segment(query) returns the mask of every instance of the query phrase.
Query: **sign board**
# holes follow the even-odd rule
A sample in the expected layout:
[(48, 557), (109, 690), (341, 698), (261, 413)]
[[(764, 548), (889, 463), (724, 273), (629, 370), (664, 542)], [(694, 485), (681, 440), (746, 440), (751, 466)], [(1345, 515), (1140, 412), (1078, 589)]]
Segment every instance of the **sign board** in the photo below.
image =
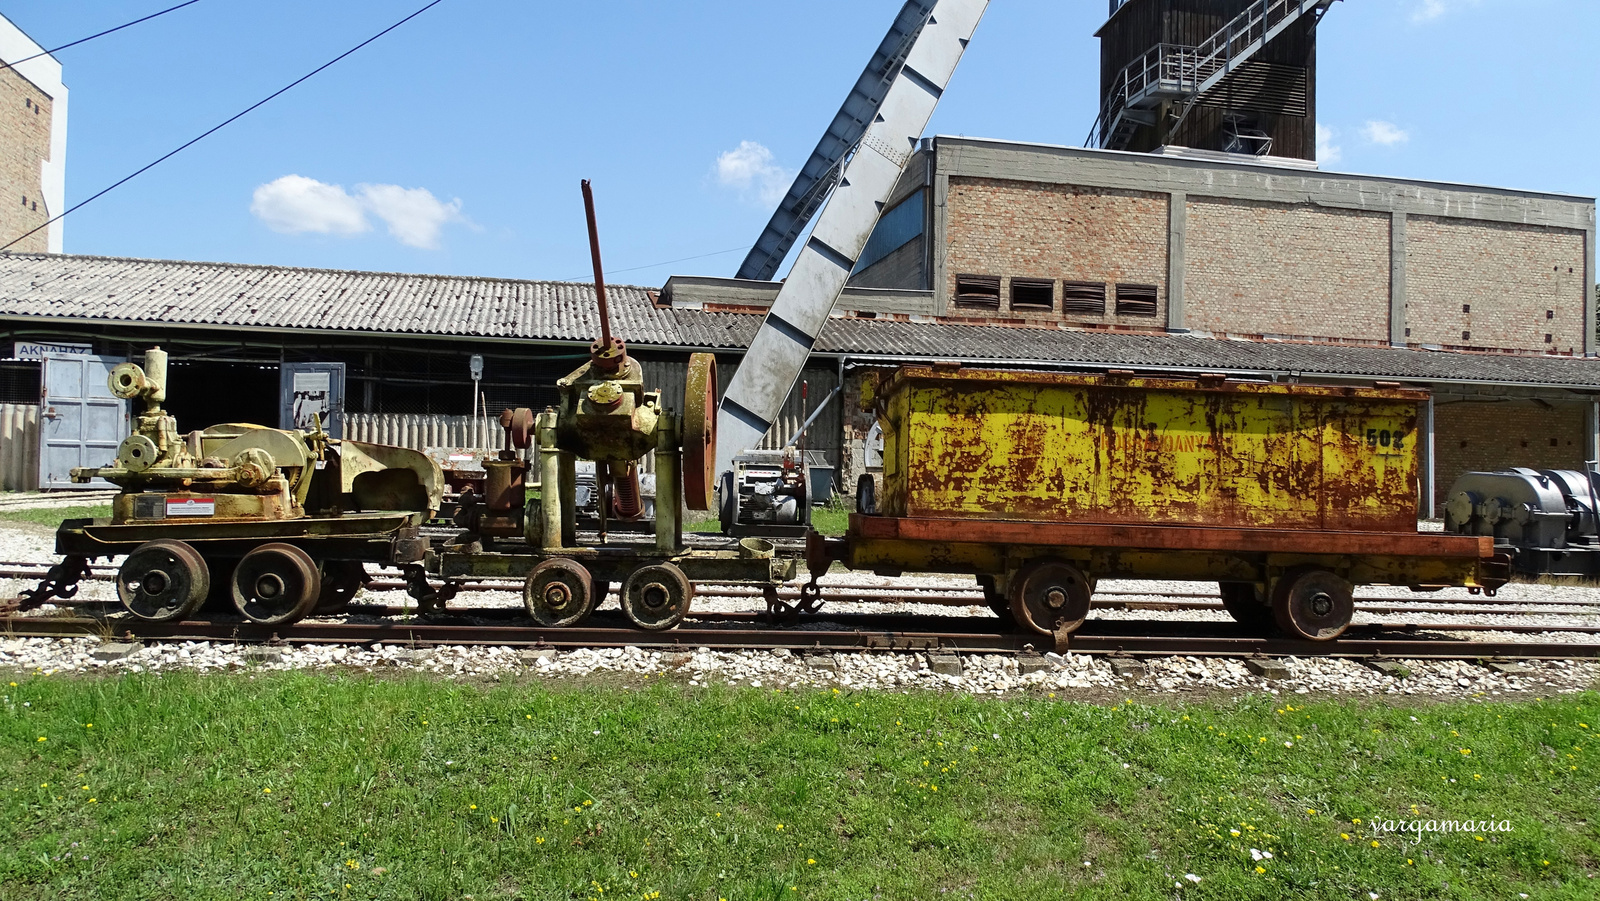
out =
[(168, 498), (165, 503), (165, 512), (167, 517), (203, 516), (208, 517), (215, 515), (215, 499), (208, 497), (201, 498), (193, 497), (178, 499)]
[(93, 356), (93, 346), (89, 344), (31, 341), (14, 341), (13, 358), (17, 360), (39, 362), (44, 360), (46, 354), (85, 356)]
[(323, 427), (331, 437), (342, 438), (343, 397), (345, 378), (345, 363), (284, 363), (280, 371), (281, 398), (280, 428), (289, 429), (312, 430), (315, 419), (319, 416)]

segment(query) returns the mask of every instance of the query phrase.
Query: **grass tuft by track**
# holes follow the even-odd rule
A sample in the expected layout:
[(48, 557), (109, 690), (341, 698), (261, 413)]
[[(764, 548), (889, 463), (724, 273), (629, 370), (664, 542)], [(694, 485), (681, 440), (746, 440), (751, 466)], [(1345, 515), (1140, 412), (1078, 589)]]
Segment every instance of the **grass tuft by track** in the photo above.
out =
[[(33, 675), (0, 690), (0, 896), (11, 898), (623, 898), (764, 899), (1311, 898), (1592, 898), (1597, 887), (1600, 694), (1517, 705), (1463, 703), (1402, 707), (1258, 697), (1225, 704), (1101, 706), (1052, 700), (982, 701), (948, 695), (728, 690), (478, 687), (437, 680), (360, 678), (301, 673), (68, 679)], [(1511, 830), (1399, 836), (1373, 832), (1373, 820), (1507, 820)]]
[(58, 527), (64, 520), (84, 518), (107, 518), (111, 516), (111, 507), (107, 505), (85, 506), (25, 508), (7, 510), (0, 510), (0, 522), (19, 522), (39, 524), (54, 528)]

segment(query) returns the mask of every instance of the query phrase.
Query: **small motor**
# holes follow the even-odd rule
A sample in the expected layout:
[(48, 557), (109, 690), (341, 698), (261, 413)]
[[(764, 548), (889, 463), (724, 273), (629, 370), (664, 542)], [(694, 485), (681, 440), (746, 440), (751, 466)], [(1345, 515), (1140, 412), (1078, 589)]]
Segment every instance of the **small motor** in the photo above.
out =
[(810, 525), (810, 500), (806, 472), (795, 449), (791, 447), (780, 450), (755, 450), (735, 456), (733, 470), (723, 473), (719, 485), (719, 514), (723, 533), (736, 536), (801, 536)]

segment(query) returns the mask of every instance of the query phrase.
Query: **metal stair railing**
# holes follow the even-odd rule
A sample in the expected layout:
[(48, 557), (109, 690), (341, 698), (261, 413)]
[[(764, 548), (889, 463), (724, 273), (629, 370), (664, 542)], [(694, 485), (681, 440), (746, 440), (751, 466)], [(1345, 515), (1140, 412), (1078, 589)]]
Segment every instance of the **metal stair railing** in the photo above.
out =
[(1194, 100), (1217, 86), (1226, 77), (1309, 12), (1322, 17), (1336, 0), (1260, 0), (1238, 15), (1197, 47), (1160, 43), (1123, 69), (1107, 96), (1087, 142), (1110, 150), (1126, 147), (1138, 125), (1151, 124), (1131, 112), (1148, 110), (1164, 99)]

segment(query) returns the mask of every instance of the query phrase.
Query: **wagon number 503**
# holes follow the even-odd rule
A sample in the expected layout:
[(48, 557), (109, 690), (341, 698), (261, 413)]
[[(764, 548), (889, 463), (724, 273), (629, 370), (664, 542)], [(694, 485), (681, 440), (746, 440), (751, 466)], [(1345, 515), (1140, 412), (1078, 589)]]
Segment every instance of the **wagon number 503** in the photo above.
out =
[(1384, 429), (1371, 428), (1366, 431), (1366, 442), (1370, 448), (1377, 449), (1379, 453), (1398, 454), (1403, 450), (1406, 433)]

